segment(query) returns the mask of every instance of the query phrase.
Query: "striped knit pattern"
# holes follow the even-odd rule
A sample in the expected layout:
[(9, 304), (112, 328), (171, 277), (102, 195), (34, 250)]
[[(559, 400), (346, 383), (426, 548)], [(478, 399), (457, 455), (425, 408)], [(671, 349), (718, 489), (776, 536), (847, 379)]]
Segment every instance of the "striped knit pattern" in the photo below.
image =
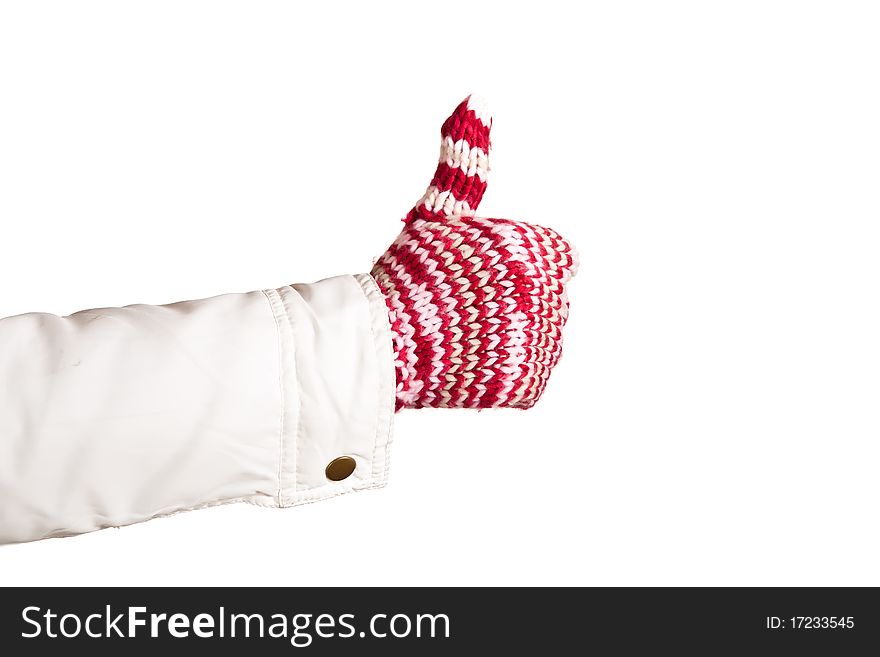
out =
[(407, 217), (407, 221), (420, 217), (429, 219), (435, 216), (472, 215), (479, 204), (486, 189), (490, 146), (491, 115), (487, 112), (483, 103), (472, 96), (463, 101), (441, 127), (441, 147), (438, 167), (426, 192)]
[(404, 230), (373, 267), (372, 274), (385, 294), (394, 342), (398, 407), (449, 407), (468, 408), (511, 407), (528, 408), (538, 400), (561, 353), (561, 332), (569, 311), (565, 286), (577, 270), (576, 254), (571, 245), (551, 229), (516, 221), (472, 216), (486, 188), (491, 118), (481, 104), (469, 98), (459, 105), (442, 127), (440, 163), (427, 192), (406, 218)]

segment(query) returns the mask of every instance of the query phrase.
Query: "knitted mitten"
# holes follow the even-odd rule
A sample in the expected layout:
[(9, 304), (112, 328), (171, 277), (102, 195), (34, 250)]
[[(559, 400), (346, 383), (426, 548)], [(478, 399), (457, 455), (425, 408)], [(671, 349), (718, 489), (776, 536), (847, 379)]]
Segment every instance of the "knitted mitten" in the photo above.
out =
[(522, 222), (473, 216), (486, 187), (492, 118), (479, 103), (468, 97), (442, 125), (440, 161), (428, 191), (405, 218), (402, 233), (374, 265), (372, 274), (385, 295), (393, 334), (397, 387), (397, 408), (440, 407), (478, 408), (495, 407), (531, 407), (540, 397), (561, 352), (561, 330), (569, 313), (565, 285), (576, 273), (577, 259), (574, 248), (553, 230)]

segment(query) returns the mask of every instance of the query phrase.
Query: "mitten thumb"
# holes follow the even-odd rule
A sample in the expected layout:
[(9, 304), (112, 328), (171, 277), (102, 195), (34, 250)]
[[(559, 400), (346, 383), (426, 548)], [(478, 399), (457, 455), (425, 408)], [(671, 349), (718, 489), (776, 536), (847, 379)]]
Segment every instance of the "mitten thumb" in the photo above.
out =
[(427, 191), (412, 210), (406, 215), (405, 221), (409, 222), (416, 218), (434, 219), (458, 215), (468, 216), (474, 214), (486, 189), (489, 166), (490, 134), (492, 119), (484, 103), (472, 95), (459, 104), (441, 127), (441, 147), (438, 165)]

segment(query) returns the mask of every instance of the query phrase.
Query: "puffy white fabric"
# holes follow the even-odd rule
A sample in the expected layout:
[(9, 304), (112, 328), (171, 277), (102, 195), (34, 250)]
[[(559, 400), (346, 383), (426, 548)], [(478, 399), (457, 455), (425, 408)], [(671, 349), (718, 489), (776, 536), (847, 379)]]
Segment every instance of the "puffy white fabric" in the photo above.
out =
[[(382, 486), (386, 481), (394, 404), (394, 370), (386, 305), (372, 277), (340, 276), (315, 283), (159, 306), (138, 305), (82, 311), (66, 317), (32, 313), (0, 320), (0, 544), (75, 534), (208, 506), (241, 501), (280, 507), (319, 500), (351, 491)], [(342, 454), (355, 458), (356, 471), (341, 482), (328, 481), (324, 467)]]

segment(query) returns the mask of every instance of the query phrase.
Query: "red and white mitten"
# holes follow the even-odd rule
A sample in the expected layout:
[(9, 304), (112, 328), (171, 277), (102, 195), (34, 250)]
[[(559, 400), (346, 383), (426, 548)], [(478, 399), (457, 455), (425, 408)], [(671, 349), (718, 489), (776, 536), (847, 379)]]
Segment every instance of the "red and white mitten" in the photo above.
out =
[(561, 331), (569, 311), (564, 286), (575, 273), (576, 257), (572, 246), (552, 230), (521, 222), (473, 216), (486, 187), (491, 118), (468, 98), (443, 125), (440, 163), (427, 193), (407, 216), (400, 235), (368, 274), (342, 275), (318, 281), (156, 306), (142, 304), (86, 310), (63, 317), (39, 312), (0, 319), (0, 380), (16, 383), (0, 388), (0, 544), (76, 534), (235, 501), (281, 507), (309, 503), (350, 492), (381, 487), (387, 481), (394, 410), (406, 407), (531, 407), (540, 397), (561, 351)]
[(463, 101), (442, 125), (440, 161), (427, 192), (405, 218), (403, 231), (375, 264), (371, 273), (383, 292), (388, 306), (395, 356), (397, 409), (426, 407), (469, 408), (508, 407), (529, 408), (541, 397), (551, 371), (561, 355), (562, 329), (569, 313), (565, 285), (576, 274), (577, 256), (573, 246), (552, 229), (517, 221), (474, 216), (487, 185), (492, 118), (483, 105), (471, 97)]

